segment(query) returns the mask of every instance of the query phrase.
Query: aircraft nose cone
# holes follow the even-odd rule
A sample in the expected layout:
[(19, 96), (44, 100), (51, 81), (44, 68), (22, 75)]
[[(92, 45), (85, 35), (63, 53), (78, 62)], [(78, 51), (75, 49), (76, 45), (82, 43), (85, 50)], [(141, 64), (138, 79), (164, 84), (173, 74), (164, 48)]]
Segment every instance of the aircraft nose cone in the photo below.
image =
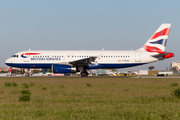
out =
[(5, 63), (7, 66), (10, 62), (11, 64), (10, 58), (6, 60)]

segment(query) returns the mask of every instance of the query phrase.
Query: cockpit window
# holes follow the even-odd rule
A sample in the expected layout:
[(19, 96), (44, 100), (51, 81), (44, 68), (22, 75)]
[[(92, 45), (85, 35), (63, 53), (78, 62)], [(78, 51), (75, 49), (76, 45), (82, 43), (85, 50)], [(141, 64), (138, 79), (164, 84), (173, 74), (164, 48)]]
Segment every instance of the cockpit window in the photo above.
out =
[(13, 57), (18, 58), (18, 55), (14, 55), (10, 56)]

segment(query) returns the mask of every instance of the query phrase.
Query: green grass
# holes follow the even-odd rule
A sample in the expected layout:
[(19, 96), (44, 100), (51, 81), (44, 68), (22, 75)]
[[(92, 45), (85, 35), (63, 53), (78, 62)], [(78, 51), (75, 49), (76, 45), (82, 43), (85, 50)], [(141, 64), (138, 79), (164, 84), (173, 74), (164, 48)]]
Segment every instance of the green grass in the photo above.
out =
[[(176, 78), (108, 78), (0, 78), (0, 118), (4, 120), (14, 119), (12, 120), (23, 119), (27, 120), (31, 119), (40, 120), (40, 119), (44, 120), (51, 119), (84, 120), (92, 119), (97, 120), (97, 119), (104, 120), (176, 120), (180, 119), (180, 99), (172, 95), (173, 92), (179, 88), (177, 84), (180, 84), (180, 79)], [(30, 93), (27, 91), (31, 92), (29, 101), (19, 101), (19, 96), (25, 93)], [(19, 86), (14, 87), (9, 85), (9, 83), (15, 83)]]

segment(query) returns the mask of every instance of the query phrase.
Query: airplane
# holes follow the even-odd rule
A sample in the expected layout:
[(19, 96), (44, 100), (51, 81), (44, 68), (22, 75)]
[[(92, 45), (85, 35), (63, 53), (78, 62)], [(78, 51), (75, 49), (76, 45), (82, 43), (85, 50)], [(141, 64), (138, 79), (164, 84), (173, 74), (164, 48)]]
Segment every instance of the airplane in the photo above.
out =
[[(172, 24), (162, 24), (148, 40), (140, 49), (136, 50), (123, 51), (115, 50), (60, 50), (32, 50), (19, 52), (15, 54), (10, 58), (5, 61), (5, 64), (12, 67), (23, 68), (31, 69), (32, 68), (40, 68), (51, 69), (53, 73), (73, 73), (80, 72), (82, 78), (83, 77), (87, 77), (88, 75), (88, 71), (92, 69), (114, 69), (130, 67), (141, 65), (158, 61), (173, 57), (174, 57), (174, 53), (166, 52), (164, 51), (166, 46), (168, 36), (171, 25)], [(30, 76), (28, 72), (26, 76)]]

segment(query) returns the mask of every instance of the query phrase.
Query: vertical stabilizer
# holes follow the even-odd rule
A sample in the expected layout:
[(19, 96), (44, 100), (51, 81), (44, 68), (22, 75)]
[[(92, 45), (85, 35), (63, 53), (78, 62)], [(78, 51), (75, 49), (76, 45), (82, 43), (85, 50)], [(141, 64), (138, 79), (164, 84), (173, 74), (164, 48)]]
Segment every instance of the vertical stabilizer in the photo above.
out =
[(157, 52), (159, 53), (164, 52), (166, 46), (167, 40), (169, 33), (169, 29), (170, 31), (171, 24), (162, 24), (150, 38), (145, 44), (141, 49), (140, 47), (140, 50), (144, 50), (148, 52)]

